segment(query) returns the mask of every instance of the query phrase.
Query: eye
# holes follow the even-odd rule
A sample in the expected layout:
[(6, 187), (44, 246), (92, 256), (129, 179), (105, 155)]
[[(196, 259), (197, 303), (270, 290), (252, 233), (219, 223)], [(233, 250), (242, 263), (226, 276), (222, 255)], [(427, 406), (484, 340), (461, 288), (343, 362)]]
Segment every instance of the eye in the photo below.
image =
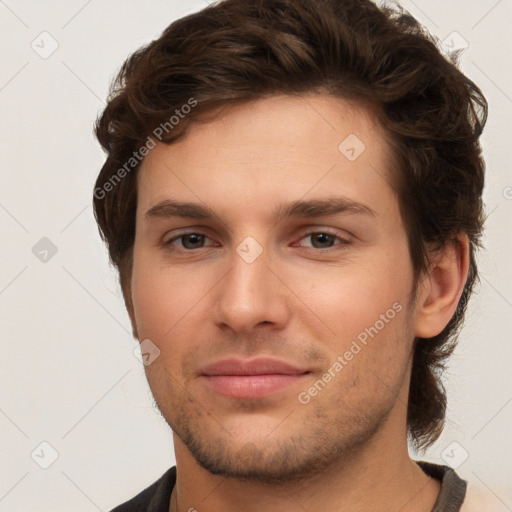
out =
[[(338, 235), (333, 234), (329, 232), (323, 231), (319, 231), (315, 232), (310, 232), (304, 235), (301, 239), (302, 240), (310, 238), (311, 242), (311, 247), (317, 249), (329, 249), (336, 245), (342, 246), (350, 244), (351, 242), (348, 238), (344, 238)], [(335, 243), (337, 239), (341, 243), (335, 244)]]
[[(306, 247), (322, 250), (329, 250), (337, 245), (341, 248), (351, 243), (351, 240), (326, 231), (315, 231), (304, 234), (297, 244), (301, 241), (309, 239), (312, 244)], [(210, 239), (205, 234), (197, 232), (186, 232), (175, 236), (164, 242), (164, 246), (176, 246), (176, 242), (180, 242), (176, 249), (189, 252), (206, 247), (205, 242)], [(210, 244), (212, 247), (214, 244)]]
[(204, 243), (206, 239), (210, 239), (206, 235), (196, 232), (189, 232), (187, 233), (183, 233), (172, 238), (164, 242), (164, 245), (168, 246), (173, 245), (176, 241), (181, 240), (181, 245), (180, 249), (184, 249), (190, 251), (202, 248)]

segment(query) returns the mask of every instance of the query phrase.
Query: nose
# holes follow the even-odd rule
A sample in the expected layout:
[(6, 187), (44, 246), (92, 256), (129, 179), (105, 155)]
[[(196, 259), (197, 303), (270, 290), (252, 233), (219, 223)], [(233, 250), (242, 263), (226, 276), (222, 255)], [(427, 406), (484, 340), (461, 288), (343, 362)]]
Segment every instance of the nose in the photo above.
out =
[(230, 261), (230, 269), (218, 285), (214, 309), (215, 321), (219, 327), (225, 329), (229, 328), (238, 333), (247, 333), (264, 325), (270, 325), (277, 329), (285, 326), (290, 316), (287, 289), (275, 270), (271, 268), (271, 262), (265, 250), (253, 261), (245, 259), (234, 249)]

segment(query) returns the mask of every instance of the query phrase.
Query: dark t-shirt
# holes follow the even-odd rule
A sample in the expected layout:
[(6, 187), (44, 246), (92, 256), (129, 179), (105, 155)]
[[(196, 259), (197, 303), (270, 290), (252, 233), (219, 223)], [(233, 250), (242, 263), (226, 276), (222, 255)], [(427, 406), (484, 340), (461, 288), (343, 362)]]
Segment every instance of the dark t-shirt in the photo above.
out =
[[(174, 487), (176, 480), (176, 465), (169, 469), (156, 481), (130, 500), (114, 508), (111, 512), (168, 512), (169, 508), (171, 493)], [(452, 468), (444, 465), (439, 465), (423, 461), (416, 461), (425, 473), (441, 482), (441, 490), (432, 510), (432, 512), (459, 512), (466, 493), (467, 483), (458, 476)]]

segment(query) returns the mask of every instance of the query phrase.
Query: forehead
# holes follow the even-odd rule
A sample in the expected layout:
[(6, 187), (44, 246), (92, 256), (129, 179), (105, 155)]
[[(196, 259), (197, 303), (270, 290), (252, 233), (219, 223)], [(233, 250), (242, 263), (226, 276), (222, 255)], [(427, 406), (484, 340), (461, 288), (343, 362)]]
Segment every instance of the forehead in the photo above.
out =
[(258, 214), (269, 213), (285, 198), (292, 200), (340, 195), (371, 204), (373, 209), (389, 208), (388, 201), (397, 201), (388, 180), (391, 159), (383, 130), (370, 110), (354, 103), (324, 95), (303, 96), (275, 96), (250, 102), (227, 109), (215, 119), (204, 124), (192, 124), (187, 135), (177, 142), (169, 145), (159, 143), (145, 158), (139, 171), (138, 215), (160, 201), (170, 198), (199, 202), (228, 213), (229, 209), (249, 217), (258, 209)]

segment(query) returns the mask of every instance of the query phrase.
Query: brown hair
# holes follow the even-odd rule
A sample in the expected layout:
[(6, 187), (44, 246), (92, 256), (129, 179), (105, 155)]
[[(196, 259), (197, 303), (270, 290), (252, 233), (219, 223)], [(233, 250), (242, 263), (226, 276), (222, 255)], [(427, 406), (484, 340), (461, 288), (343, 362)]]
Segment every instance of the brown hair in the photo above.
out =
[(429, 266), (427, 247), (443, 247), (459, 233), (467, 234), (470, 245), (470, 273), (455, 313), (441, 334), (429, 339), (415, 339), (407, 419), (409, 437), (417, 449), (425, 449), (438, 438), (443, 428), (446, 408), (446, 393), (440, 378), (448, 357), (452, 354), (477, 275), (475, 256), (483, 227), (482, 193), (484, 182), (484, 165), (478, 140), (487, 119), (487, 102), (478, 87), (457, 69), (458, 54), (443, 57), (435, 41), (413, 17), (400, 8), (378, 7), (369, 0), (225, 0), (171, 23), (161, 36), (127, 58), (112, 86), (108, 104), (96, 124), (96, 136), (108, 155), (95, 184), (94, 209), (100, 232), (108, 247), (111, 260), (118, 269), (126, 305), (131, 311), (130, 284), (137, 198), (136, 173), (144, 147), (156, 138), (170, 144), (184, 135), (190, 125), (223, 106), (279, 94), (325, 93), (344, 99), (355, 100), (374, 107), (390, 141), (391, 152), (398, 165), (394, 173), (402, 216), (405, 224), (416, 278)]

